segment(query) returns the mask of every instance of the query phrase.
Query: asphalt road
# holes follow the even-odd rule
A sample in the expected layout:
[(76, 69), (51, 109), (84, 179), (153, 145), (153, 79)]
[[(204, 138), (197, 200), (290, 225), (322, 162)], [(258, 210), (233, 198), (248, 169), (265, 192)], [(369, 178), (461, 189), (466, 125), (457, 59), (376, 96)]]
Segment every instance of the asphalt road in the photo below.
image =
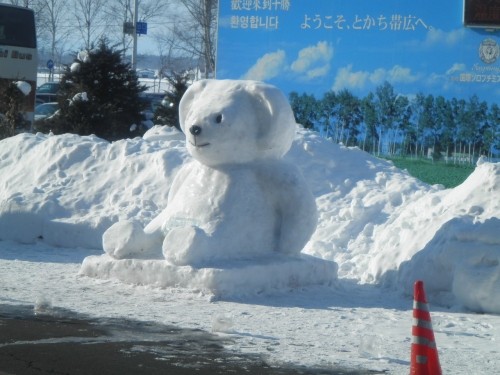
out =
[(86, 319), (68, 311), (51, 312), (51, 315), (34, 314), (32, 307), (0, 305), (0, 375), (27, 374), (83, 374), (87, 375), (100, 374), (146, 374), (150, 375), (161, 374), (177, 375), (192, 374), (210, 375), (223, 374), (255, 374), (259, 375), (300, 374), (374, 374), (374, 372), (343, 369), (321, 369), (287, 366), (274, 367), (265, 362), (264, 357), (234, 353), (224, 349), (224, 339), (200, 330), (188, 330), (170, 326), (127, 320)]

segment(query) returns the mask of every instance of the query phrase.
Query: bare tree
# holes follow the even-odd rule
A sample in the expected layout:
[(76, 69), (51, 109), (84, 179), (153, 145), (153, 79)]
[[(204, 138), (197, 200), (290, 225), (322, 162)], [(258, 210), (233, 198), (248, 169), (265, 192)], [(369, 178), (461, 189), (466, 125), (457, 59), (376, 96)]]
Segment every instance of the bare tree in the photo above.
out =
[(103, 16), (103, 12), (105, 4), (105, 0), (75, 0), (74, 16), (77, 22), (79, 31), (83, 39), (85, 49), (90, 49), (103, 34), (105, 30), (105, 25)]
[(145, 21), (151, 22), (161, 20), (166, 16), (166, 12), (169, 6), (170, 2), (169, 0), (141, 0), (143, 1), (138, 0), (139, 10), (139, 19)]
[(176, 35), (183, 43), (185, 48), (191, 51), (199, 60), (204, 70), (204, 76), (207, 78), (215, 69), (215, 59), (216, 47), (215, 43), (216, 37), (217, 8), (218, 4), (217, 0), (179, 0), (181, 4), (185, 7), (190, 17), (180, 28), (178, 23), (173, 31)]
[(59, 62), (64, 51), (64, 45), (70, 35), (70, 29), (64, 24), (67, 20), (69, 13), (68, 2), (65, 0), (37, 0), (40, 7), (38, 15), (38, 31), (39, 35), (47, 35), (51, 58), (57, 63)]
[(157, 46), (157, 51), (159, 55), (159, 61), (158, 88), (162, 87), (161, 86), (161, 82), (163, 77), (167, 77), (171, 72), (172, 62), (174, 56), (174, 52), (176, 47), (176, 41), (174, 36), (170, 33), (166, 34), (158, 33), (154, 36)]
[[(134, 12), (133, 0), (114, 0), (108, 2), (105, 11), (106, 20), (108, 25), (116, 31), (117, 38), (122, 46), (124, 55), (132, 43), (132, 38), (123, 32), (123, 26), (125, 22), (130, 22), (134, 19), (133, 10)], [(138, 19), (145, 22), (153, 23), (157, 21), (162, 23), (166, 17), (166, 15), (170, 0), (138, 0)]]
[(105, 17), (110, 28), (114, 30), (113, 35), (116, 35), (118, 40), (122, 47), (123, 52), (125, 55), (128, 48), (129, 48), (132, 42), (132, 38), (125, 34), (123, 29), (125, 22), (132, 22), (133, 18), (133, 5), (131, 0), (114, 0), (108, 2), (105, 11)]
[(10, 0), (9, 3), (13, 5), (31, 8), (34, 9), (34, 7), (37, 2), (37, 0)]

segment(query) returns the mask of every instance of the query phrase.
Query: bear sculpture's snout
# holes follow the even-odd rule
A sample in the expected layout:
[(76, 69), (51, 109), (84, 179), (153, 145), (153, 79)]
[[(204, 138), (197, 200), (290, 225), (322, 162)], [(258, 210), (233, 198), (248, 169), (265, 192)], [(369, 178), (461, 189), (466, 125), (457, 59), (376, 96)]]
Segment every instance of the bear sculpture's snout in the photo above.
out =
[(192, 135), (196, 136), (200, 134), (201, 134), (202, 129), (201, 127), (197, 125), (194, 125), (190, 127), (189, 130)]

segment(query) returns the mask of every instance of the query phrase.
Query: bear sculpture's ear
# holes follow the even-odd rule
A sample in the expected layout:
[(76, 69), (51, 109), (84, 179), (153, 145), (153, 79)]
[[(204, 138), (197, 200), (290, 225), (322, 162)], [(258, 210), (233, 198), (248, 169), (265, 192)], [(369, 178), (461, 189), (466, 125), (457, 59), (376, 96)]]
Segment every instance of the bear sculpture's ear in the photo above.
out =
[(275, 157), (281, 157), (288, 151), (292, 144), (295, 134), (296, 122), (288, 100), (282, 92), (274, 86), (259, 82), (254, 82), (250, 81), (245, 90), (255, 99), (255, 111), (258, 121), (258, 143), (260, 151), (266, 156)]
[(185, 134), (185, 120), (192, 106), (193, 101), (195, 101), (198, 96), (202, 93), (211, 80), (207, 79), (203, 80), (200, 80), (193, 83), (186, 91), (180, 101), (179, 106), (179, 120), (181, 129)]

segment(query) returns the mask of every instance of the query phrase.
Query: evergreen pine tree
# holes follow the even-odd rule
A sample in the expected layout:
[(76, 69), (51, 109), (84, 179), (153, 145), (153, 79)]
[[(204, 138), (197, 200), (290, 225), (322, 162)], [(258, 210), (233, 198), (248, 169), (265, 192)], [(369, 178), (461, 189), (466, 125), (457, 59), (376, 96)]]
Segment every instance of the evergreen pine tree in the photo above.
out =
[(61, 80), (61, 93), (59, 97), (60, 110), (59, 114), (44, 122), (43, 127), (46, 131), (50, 130), (57, 134), (68, 132), (84, 135), (94, 134), (110, 141), (118, 139), (140, 136), (147, 130), (141, 124), (142, 118), (141, 111), (144, 105), (138, 95), (147, 88), (140, 85), (136, 72), (132, 70), (130, 64), (122, 62), (120, 53), (107, 46), (105, 41), (101, 40), (97, 49), (79, 54), (75, 62), (66, 72)]
[(188, 73), (177, 73), (173, 72), (166, 77), (170, 88), (165, 94), (164, 100), (165, 104), (157, 108), (154, 115), (155, 119), (155, 123), (163, 124), (169, 126), (173, 126), (180, 130), (179, 113), (179, 104), (181, 99), (188, 87), (189, 77)]

